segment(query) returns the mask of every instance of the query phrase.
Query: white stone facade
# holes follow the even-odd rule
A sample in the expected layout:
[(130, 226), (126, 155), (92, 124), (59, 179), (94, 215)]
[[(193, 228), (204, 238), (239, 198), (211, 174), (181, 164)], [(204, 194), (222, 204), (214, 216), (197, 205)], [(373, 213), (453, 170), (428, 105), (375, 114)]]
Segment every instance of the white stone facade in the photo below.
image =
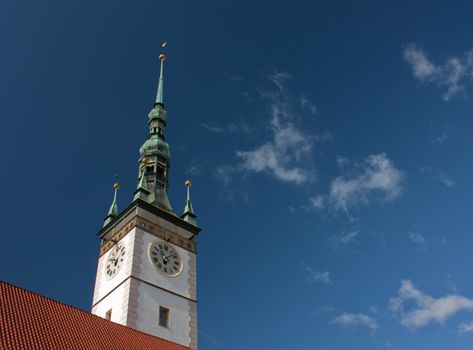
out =
[[(168, 277), (161, 274), (151, 262), (147, 253), (150, 243), (164, 239), (139, 227), (134, 227), (118, 241), (125, 246), (126, 251), (124, 264), (116, 275), (111, 279), (106, 279), (105, 266), (110, 250), (99, 258), (93, 304), (92, 313), (102, 317), (111, 309), (111, 321), (187, 346), (193, 349), (197, 349), (197, 320), (196, 287), (196, 253), (171, 243), (181, 259), (182, 270), (177, 277)], [(169, 320), (169, 328), (159, 326), (159, 310), (160, 306), (170, 309)], [(180, 234), (183, 229), (168, 222), (167, 227), (160, 225), (166, 234), (176, 234), (187, 239), (189, 235), (188, 231), (184, 236)], [(146, 211), (141, 209), (141, 215), (146, 212), (146, 219), (164, 220)]]

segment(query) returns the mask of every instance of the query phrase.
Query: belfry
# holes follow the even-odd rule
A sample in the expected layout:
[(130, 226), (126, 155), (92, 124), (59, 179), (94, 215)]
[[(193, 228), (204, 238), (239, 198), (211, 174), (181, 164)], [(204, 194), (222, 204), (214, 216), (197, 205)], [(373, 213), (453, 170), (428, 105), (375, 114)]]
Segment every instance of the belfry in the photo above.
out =
[(114, 184), (115, 191), (113, 202), (105, 219), (103, 228), (98, 232), (101, 242), (93, 300), (92, 313), (112, 321), (193, 349), (197, 349), (196, 251), (195, 238), (201, 230), (197, 225), (196, 216), (190, 198), (191, 181), (186, 181), (187, 193), (183, 215), (177, 216), (174, 212), (168, 197), (170, 158), (170, 148), (165, 139), (165, 129), (168, 121), (163, 99), (165, 55), (160, 55), (160, 72), (156, 100), (148, 116), (149, 135), (140, 150), (137, 187), (131, 202), (125, 209), (119, 211), (117, 207), (117, 192), (120, 185)]

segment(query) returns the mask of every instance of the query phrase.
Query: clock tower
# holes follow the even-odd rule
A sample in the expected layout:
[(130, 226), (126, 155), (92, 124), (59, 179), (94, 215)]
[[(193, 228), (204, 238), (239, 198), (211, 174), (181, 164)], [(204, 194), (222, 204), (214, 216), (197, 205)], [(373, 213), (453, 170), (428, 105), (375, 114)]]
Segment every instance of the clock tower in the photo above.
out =
[(188, 347), (193, 350), (197, 349), (196, 251), (195, 237), (200, 232), (190, 198), (190, 181), (186, 181), (187, 195), (183, 214), (179, 217), (174, 213), (167, 195), (169, 178), (170, 160), (170, 149), (165, 140), (164, 131), (167, 124), (167, 116), (163, 101), (163, 74), (165, 55), (160, 55), (161, 66), (156, 101), (148, 116), (149, 134), (140, 151), (137, 187), (132, 202), (122, 211), (118, 213), (116, 199), (119, 185), (115, 184), (114, 198), (103, 227), (98, 233), (101, 244), (93, 300), (92, 313), (137, 330), (157, 336)]

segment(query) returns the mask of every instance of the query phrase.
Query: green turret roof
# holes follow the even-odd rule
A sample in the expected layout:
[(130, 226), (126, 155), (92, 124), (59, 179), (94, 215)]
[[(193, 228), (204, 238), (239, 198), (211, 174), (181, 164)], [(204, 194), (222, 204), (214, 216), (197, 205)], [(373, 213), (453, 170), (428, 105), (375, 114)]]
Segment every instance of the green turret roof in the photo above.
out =
[(104, 220), (104, 225), (102, 226), (106, 226), (109, 223), (118, 215), (117, 202), (116, 203), (117, 197), (117, 192), (119, 188), (120, 187), (118, 183), (115, 183), (114, 186), (114, 195), (112, 203), (107, 215), (105, 219)]
[(195, 226), (197, 226), (196, 220), (197, 216), (194, 211), (191, 200), (190, 195), (190, 193), (191, 181), (187, 180), (185, 183), (187, 189), (186, 204), (185, 202), (184, 212), (181, 216), (182, 219), (190, 223)]
[(138, 183), (137, 189), (134, 194), (134, 200), (138, 199), (138, 198), (146, 201), (147, 200), (150, 193), (148, 190), (145, 171), (146, 171), (146, 166), (143, 166), (141, 173), (141, 176)]

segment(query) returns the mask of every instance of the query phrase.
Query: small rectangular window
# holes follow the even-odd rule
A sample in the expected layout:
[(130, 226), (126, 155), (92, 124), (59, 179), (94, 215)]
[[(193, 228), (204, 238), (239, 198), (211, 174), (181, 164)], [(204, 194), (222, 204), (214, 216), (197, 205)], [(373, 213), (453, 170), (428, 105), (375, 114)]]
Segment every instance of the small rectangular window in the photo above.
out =
[(162, 328), (163, 327), (169, 328), (169, 316), (170, 310), (167, 308), (160, 306), (159, 309), (159, 324)]
[(105, 319), (110, 320), (111, 320), (112, 313), (112, 309), (111, 309), (107, 311), (105, 315)]

